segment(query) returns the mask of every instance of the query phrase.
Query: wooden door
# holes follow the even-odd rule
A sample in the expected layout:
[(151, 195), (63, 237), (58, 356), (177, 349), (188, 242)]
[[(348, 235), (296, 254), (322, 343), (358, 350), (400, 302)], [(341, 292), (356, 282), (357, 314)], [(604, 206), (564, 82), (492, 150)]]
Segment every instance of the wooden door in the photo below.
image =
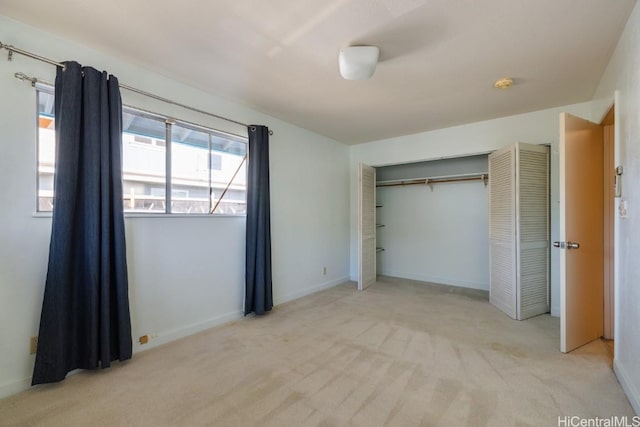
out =
[(560, 140), (559, 149), (560, 173), (560, 241), (553, 244), (560, 252), (560, 306), (561, 328), (561, 352), (568, 352), (602, 336), (603, 332), (603, 251), (604, 247), (603, 188), (603, 128), (599, 125), (571, 115), (564, 113), (560, 117)]
[(359, 237), (358, 258), (359, 267), (358, 282), (358, 290), (364, 290), (376, 281), (376, 222), (375, 193), (376, 173), (375, 168), (360, 163), (359, 174), (359, 216), (358, 239)]

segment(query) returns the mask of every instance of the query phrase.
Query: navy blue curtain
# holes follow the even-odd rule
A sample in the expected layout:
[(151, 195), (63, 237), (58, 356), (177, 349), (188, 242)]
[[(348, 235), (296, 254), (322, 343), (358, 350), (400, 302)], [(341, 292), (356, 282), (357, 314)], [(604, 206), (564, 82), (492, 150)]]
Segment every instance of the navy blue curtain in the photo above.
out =
[(273, 308), (272, 287), (271, 254), (270, 213), (269, 170), (269, 129), (264, 126), (253, 125), (249, 127), (248, 152), (248, 180), (246, 230), (246, 265), (245, 304), (244, 311), (246, 315), (252, 312), (260, 316)]
[(130, 359), (132, 348), (123, 212), (121, 159), (122, 109), (118, 80), (114, 77), (74, 62), (67, 62), (65, 69), (58, 68), (55, 86), (55, 106), (56, 150), (55, 196), (48, 268), (40, 324), (38, 344), (32, 385), (63, 380), (69, 371), (79, 368), (86, 369), (107, 368), (112, 361)]

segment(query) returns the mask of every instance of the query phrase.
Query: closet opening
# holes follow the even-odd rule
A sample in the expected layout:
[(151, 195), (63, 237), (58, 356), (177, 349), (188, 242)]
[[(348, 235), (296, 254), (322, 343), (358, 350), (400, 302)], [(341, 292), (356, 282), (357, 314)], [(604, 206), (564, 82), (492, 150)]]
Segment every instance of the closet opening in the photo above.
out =
[[(489, 280), (488, 239), (488, 153), (376, 167), (361, 166), (360, 182), (370, 180), (376, 184), (372, 192), (361, 191), (360, 204), (360, 241), (360, 274), (359, 289), (364, 289), (379, 275), (474, 289), (485, 292), (488, 300)], [(362, 210), (367, 206), (376, 206), (366, 211)]]

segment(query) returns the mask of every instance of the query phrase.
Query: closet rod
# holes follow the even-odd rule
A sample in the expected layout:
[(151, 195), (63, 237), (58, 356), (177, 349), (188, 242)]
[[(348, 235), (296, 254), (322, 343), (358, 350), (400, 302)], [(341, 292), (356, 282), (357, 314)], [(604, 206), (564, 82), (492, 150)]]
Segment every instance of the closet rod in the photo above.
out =
[(478, 180), (483, 181), (486, 186), (488, 179), (487, 173), (482, 175), (476, 176), (445, 177), (439, 178), (430, 178), (418, 179), (404, 180), (389, 182), (385, 182), (377, 183), (375, 187), (405, 186), (406, 185), (429, 185), (439, 183), (450, 182), (473, 181)]

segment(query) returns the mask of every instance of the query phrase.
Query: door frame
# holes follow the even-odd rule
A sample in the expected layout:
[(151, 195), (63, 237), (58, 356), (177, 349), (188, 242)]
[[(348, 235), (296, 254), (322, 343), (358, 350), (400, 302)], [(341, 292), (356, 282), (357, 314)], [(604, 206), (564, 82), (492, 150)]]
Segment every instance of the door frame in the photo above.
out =
[(604, 217), (605, 221), (604, 228), (604, 270), (605, 274), (604, 281), (604, 333), (603, 337), (606, 339), (614, 339), (615, 333), (615, 232), (615, 187), (616, 183), (615, 168), (615, 142), (616, 138), (615, 121), (615, 102), (608, 110), (599, 124), (604, 127)]

